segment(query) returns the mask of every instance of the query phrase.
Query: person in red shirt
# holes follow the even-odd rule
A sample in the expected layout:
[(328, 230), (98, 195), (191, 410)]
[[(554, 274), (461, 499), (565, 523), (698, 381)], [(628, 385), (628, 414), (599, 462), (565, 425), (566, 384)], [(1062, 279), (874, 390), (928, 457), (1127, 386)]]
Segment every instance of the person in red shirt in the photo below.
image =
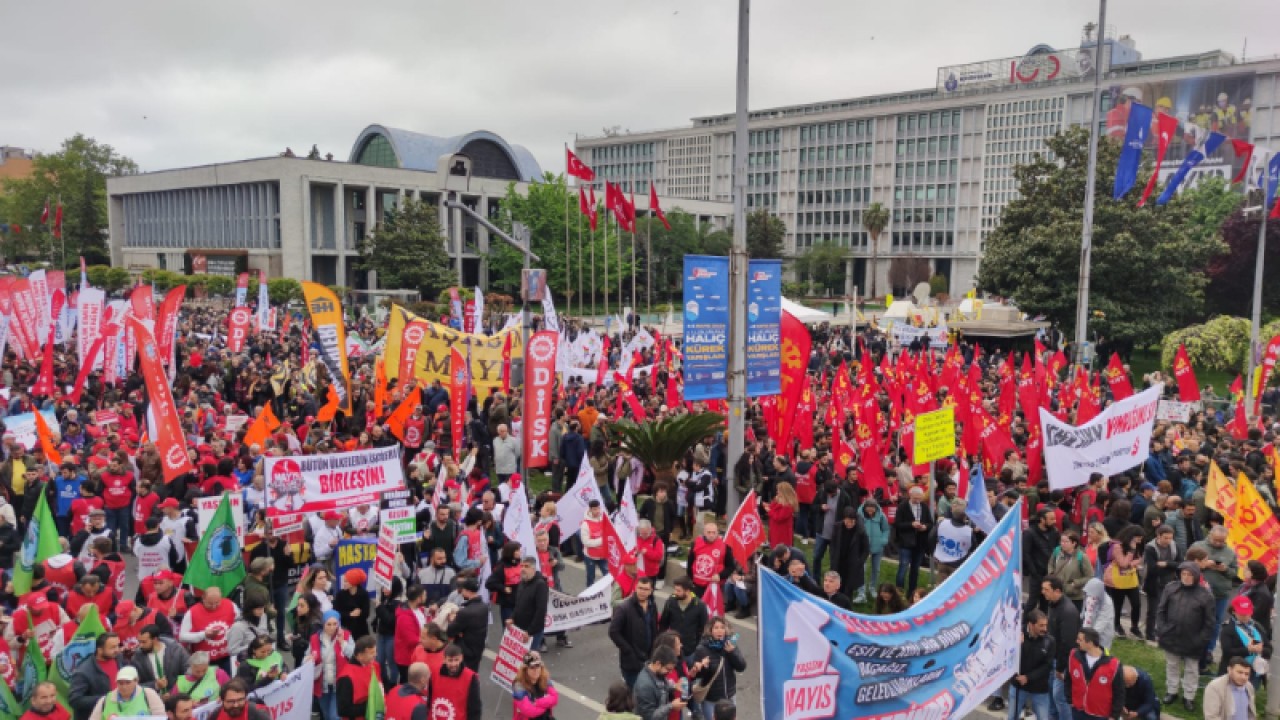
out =
[(393, 649), (393, 657), (401, 677), (407, 677), (408, 666), (413, 662), (412, 658), (416, 648), (420, 647), (423, 627), (428, 624), (425, 607), (426, 591), (423, 586), (415, 584), (410, 586), (406, 593), (406, 605), (396, 609), (396, 618)]
[(137, 496), (133, 508), (133, 535), (139, 536), (147, 533), (146, 522), (153, 515), (155, 508), (160, 501), (160, 497), (153, 491), (151, 482), (144, 478), (140, 478), (137, 484)]
[(134, 496), (134, 472), (129, 468), (127, 455), (119, 451), (111, 460), (106, 471), (101, 474), (102, 492), (107, 519), (107, 525), (111, 535), (122, 547), (126, 545), (132, 534), (132, 504)]
[(74, 536), (85, 529), (92, 511), (105, 508), (103, 498), (96, 496), (96, 484), (91, 479), (87, 479), (80, 484), (80, 497), (72, 501), (70, 509), (71, 513), (70, 534)]
[(238, 489), (238, 484), (233, 476), (234, 462), (231, 458), (224, 458), (215, 464), (207, 463), (203, 465), (205, 478), (200, 484), (200, 489), (204, 495), (212, 497), (220, 496), (224, 492), (230, 492)]
[(431, 676), (435, 678), (444, 662), (444, 652), (449, 640), (444, 630), (435, 623), (428, 623), (422, 627), (419, 645), (414, 648), (410, 664), (410, 670), (413, 664), (418, 663), (426, 664), (431, 671)]
[(71, 720), (71, 716), (67, 708), (63, 707), (58, 700), (56, 686), (53, 682), (45, 681), (36, 685), (30, 700), (30, 708), (21, 716), (20, 720)]
[(91, 572), (82, 577), (78, 585), (69, 592), (66, 599), (66, 607), (68, 614), (77, 618), (82, 607), (91, 604), (98, 605), (100, 618), (105, 618), (112, 613), (115, 603), (115, 597), (113, 592), (104, 586), (102, 581), (98, 574)]
[(665, 577), (665, 565), (666, 547), (661, 538), (654, 530), (652, 524), (649, 520), (643, 519), (637, 523), (637, 532), (636, 547), (634, 553), (637, 559), (637, 564), (641, 575), (659, 580)]

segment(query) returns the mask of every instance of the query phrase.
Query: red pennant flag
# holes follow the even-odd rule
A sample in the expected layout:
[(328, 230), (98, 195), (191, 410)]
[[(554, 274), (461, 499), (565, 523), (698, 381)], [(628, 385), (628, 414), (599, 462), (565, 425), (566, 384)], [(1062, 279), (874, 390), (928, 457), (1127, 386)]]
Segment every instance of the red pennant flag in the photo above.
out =
[(748, 567), (751, 556), (765, 542), (764, 527), (758, 509), (758, 500), (754, 489), (744, 498), (729, 524), (725, 537), (725, 544), (732, 552), (740, 567)]
[(38, 437), (42, 449), (47, 460), (57, 465), (62, 465), (62, 458), (54, 444), (51, 431), (46, 420), (41, 412), (37, 410), (33, 413)]
[(242, 442), (246, 448), (256, 444), (261, 448), (265, 448), (266, 441), (281, 425), (269, 402), (263, 405), (262, 411), (249, 427)]
[(156, 431), (155, 443), (162, 463), (163, 477), (167, 483), (186, 473), (194, 472), (195, 469), (187, 455), (185, 437), (164, 369), (160, 361), (156, 342), (150, 330), (138, 318), (130, 316), (126, 319), (137, 339), (137, 352), (140, 359), (140, 370), (144, 379), (154, 418)]
[(326, 403), (317, 412), (315, 418), (317, 423), (324, 423), (331, 422), (335, 417), (340, 405), (340, 399), (332, 384), (328, 385)]
[(1234, 414), (1232, 418), (1227, 424), (1227, 428), (1234, 439), (1242, 441), (1248, 438), (1248, 426), (1244, 402), (1244, 383), (1241, 376), (1237, 376), (1229, 390), (1234, 404)]
[(777, 432), (769, 434), (777, 439), (778, 452), (790, 457), (793, 453), (792, 432), (801, 393), (806, 383), (806, 370), (810, 354), (812, 340), (807, 328), (785, 309), (781, 315), (781, 334), (782, 338), (781, 357), (781, 391), (777, 400)]
[(592, 210), (587, 200), (586, 187), (584, 186), (579, 186), (578, 190), (579, 198), (579, 208), (581, 215), (585, 216), (590, 219), (592, 216)]
[[(387, 424), (393, 435), (405, 443), (405, 436), (406, 424), (421, 403), (421, 391), (420, 387), (414, 387), (397, 409), (388, 417)], [(320, 420), (319, 414), (316, 420)]]
[(656, 189), (652, 182), (650, 184), (650, 198), (649, 202), (651, 211), (654, 212), (662, 223), (665, 229), (670, 230), (671, 226), (659, 204), (658, 197), (656, 193)]
[(1117, 353), (1113, 353), (1105, 370), (1106, 378), (1115, 401), (1122, 400), (1135, 394), (1127, 371)]
[(1077, 426), (1083, 425), (1101, 413), (1100, 388), (1100, 379), (1095, 377), (1091, 386), (1088, 383), (1086, 375), (1082, 380), (1082, 387), (1075, 422)]
[(504, 394), (510, 393), (511, 385), (511, 354), (514, 331), (508, 331), (504, 340), (502, 355), (503, 363), (501, 377), (502, 386)]
[(835, 442), (833, 448), (834, 473), (844, 479), (849, 467), (854, 464), (856, 457), (853, 449), (845, 438), (843, 433), (838, 427), (835, 432)]
[(1157, 121), (1157, 145), (1155, 166), (1137, 207), (1143, 207), (1157, 183), (1160, 170), (1171, 139), (1176, 134), (1178, 122), (1177, 118), (1159, 111)]
[(626, 565), (635, 563), (635, 558), (633, 554), (627, 551), (625, 545), (617, 532), (615, 525), (606, 513), (602, 515), (602, 525), (607, 567), (609, 572), (617, 582), (624, 598), (629, 596), (635, 585), (635, 578), (626, 574), (623, 568)]
[(1252, 165), (1252, 157), (1255, 150), (1255, 146), (1247, 141), (1233, 138), (1231, 141), (1232, 147), (1237, 158), (1243, 156), (1244, 160), (1240, 170), (1232, 180), (1232, 184), (1239, 183), (1245, 179)]
[(608, 376), (609, 368), (609, 361), (610, 341), (609, 336), (605, 335), (602, 340), (602, 348), (597, 370), (597, 377), (596, 382), (597, 386), (603, 387), (605, 381)]
[(1062, 350), (1057, 350), (1049, 360), (1047, 369), (1049, 386), (1056, 387), (1061, 380), (1061, 373), (1067, 366), (1068, 362), (1066, 357)]
[(642, 405), (635, 394), (632, 385), (631, 380), (627, 377), (615, 372), (614, 379), (619, 388), (619, 404), (625, 402), (631, 411), (634, 421), (638, 422), (642, 422), (647, 419), (647, 415)]
[(37, 396), (52, 396), (55, 390), (53, 371), (54, 328), (51, 326), (43, 351), (43, 358), (37, 379), (31, 390), (31, 394)]
[(467, 365), (465, 359), (456, 346), (451, 349), (450, 372), (450, 385), (449, 398), (451, 430), (454, 458), (460, 460), (465, 437), (466, 415), (466, 410), (469, 399), (471, 384), (470, 369)]
[(100, 334), (92, 343), (79, 370), (69, 399), (72, 405), (78, 405), (88, 376), (94, 367), (96, 359), (101, 352), (106, 338)]
[(665, 402), (669, 409), (674, 410), (681, 403), (681, 394), (677, 378), (678, 373), (674, 371), (669, 371), (667, 376)]
[(566, 146), (566, 163), (568, 175), (575, 177), (587, 182), (592, 182), (595, 178), (595, 174), (593, 170), (584, 163), (570, 150)]
[(598, 207), (594, 192), (594, 186), (592, 186), (589, 191), (589, 211), (588, 215), (590, 228), (593, 232), (597, 229), (598, 221)]
[(1200, 389), (1185, 346), (1180, 344), (1174, 358), (1173, 365), (1173, 372), (1178, 385), (1180, 402), (1195, 402), (1201, 399)]
[(52, 236), (55, 238), (62, 238), (63, 213), (63, 207), (61, 203), (59, 203), (56, 210), (52, 232)]

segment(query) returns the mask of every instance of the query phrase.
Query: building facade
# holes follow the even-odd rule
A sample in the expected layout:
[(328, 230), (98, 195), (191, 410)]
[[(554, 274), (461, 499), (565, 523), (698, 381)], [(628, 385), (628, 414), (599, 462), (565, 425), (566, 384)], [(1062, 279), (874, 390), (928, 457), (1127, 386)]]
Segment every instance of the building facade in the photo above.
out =
[[(821, 242), (846, 248), (846, 293), (870, 294), (873, 268), (878, 295), (892, 290), (888, 273), (895, 258), (924, 258), (934, 274), (946, 275), (953, 296), (972, 289), (987, 237), (998, 225), (1002, 209), (1018, 195), (1013, 168), (1047, 152), (1046, 139), (1066, 127), (1089, 122), (1097, 43), (1087, 36), (1079, 48), (1061, 52), (1040, 44), (1023, 56), (940, 68), (934, 88), (750, 112), (746, 193), (748, 212), (765, 208), (787, 224), (786, 254), (797, 257)], [(1280, 58), (1242, 64), (1223, 51), (1146, 61), (1128, 37), (1104, 41), (1103, 101), (1097, 117), (1108, 134), (1121, 136), (1130, 101), (1141, 102), (1179, 118), (1179, 137), (1166, 158), (1161, 177), (1174, 173), (1187, 151), (1213, 130), (1275, 148), (1280, 142)], [(673, 130), (578, 138), (575, 152), (603, 178), (642, 191), (652, 182), (666, 196), (728, 202), (732, 201), (733, 114), (694, 118), (690, 126)], [(878, 262), (860, 216), (875, 201), (889, 210), (891, 220), (879, 237)], [(1228, 149), (1208, 158), (1198, 173), (1227, 174), (1233, 159)]]
[[(107, 187), (112, 264), (136, 270), (155, 267), (182, 272), (231, 273), (256, 270), (268, 277), (289, 277), (364, 290), (378, 288), (374, 274), (356, 271), (360, 242), (385, 215), (409, 197), (436, 206), (461, 285), (487, 287), (490, 232), (460, 210), (445, 207), (450, 197), (491, 219), (498, 216), (510, 183), (521, 193), (544, 175), (531, 153), (486, 130), (445, 138), (371, 124), (358, 135), (347, 162), (287, 156), (270, 157), (109, 178)], [(733, 213), (726, 203), (670, 198), (662, 206), (683, 209), (702, 221), (722, 228)]]

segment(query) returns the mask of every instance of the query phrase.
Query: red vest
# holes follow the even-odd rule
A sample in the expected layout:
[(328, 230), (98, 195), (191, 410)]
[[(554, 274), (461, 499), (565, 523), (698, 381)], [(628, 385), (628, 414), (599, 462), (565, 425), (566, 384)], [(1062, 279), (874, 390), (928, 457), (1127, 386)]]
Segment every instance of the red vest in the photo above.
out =
[(514, 587), (519, 585), (521, 581), (521, 565), (517, 564), (513, 566), (503, 566), (504, 584), (509, 587)]
[[(179, 589), (175, 588), (173, 596), (168, 599), (163, 599), (153, 589), (146, 593), (147, 597), (146, 606), (172, 620), (177, 620), (185, 615), (188, 610), (184, 595)], [(144, 586), (152, 578), (148, 578), (143, 581)], [(154, 587), (154, 581), (151, 586)]]
[(118, 561), (109, 560), (103, 559), (92, 570), (96, 570), (99, 565), (106, 565), (110, 573), (110, 579), (106, 586), (113, 590), (120, 597), (124, 597), (125, 591), (125, 564), (124, 560)]
[(139, 632), (145, 627), (156, 622), (157, 614), (155, 610), (145, 607), (142, 616), (134, 623), (129, 623), (127, 617), (118, 618), (112, 630), (119, 636), (122, 649), (131, 652), (137, 649), (139, 644), (137, 637)]
[(1108, 717), (1111, 712), (1114, 686), (1119, 680), (1120, 661), (1113, 656), (1100, 657), (1094, 667), (1092, 678), (1086, 681), (1083, 663), (1080, 659), (1081, 651), (1073, 651), (1070, 656), (1068, 667), (1071, 675), (1071, 706), (1087, 714), (1099, 717)]
[[(603, 540), (603, 522), (602, 518), (593, 520), (588, 516), (585, 520), (591, 540)], [(595, 560), (605, 560), (607, 557), (607, 548), (602, 541), (598, 546), (586, 548), (586, 553), (589, 558)]]
[(362, 666), (350, 661), (341, 672), (341, 677), (349, 678), (352, 683), (352, 702), (356, 705), (364, 705), (368, 698), (368, 693), (372, 678), (377, 666), (375, 662)]
[(425, 418), (420, 418), (414, 419), (412, 417), (405, 421), (404, 432), (404, 443), (406, 447), (415, 448), (419, 447), (423, 444), (425, 436)]
[(97, 594), (92, 597), (88, 597), (77, 590), (68, 594), (65, 599), (65, 607), (68, 614), (72, 617), (77, 617), (81, 608), (89, 604), (97, 605), (101, 617), (105, 618), (111, 613), (115, 602), (115, 594), (108, 589), (102, 587)]
[(193, 652), (208, 651), (211, 660), (216, 661), (229, 656), (227, 641), (227, 632), (235, 620), (235, 607), (229, 600), (223, 599), (215, 610), (211, 611), (206, 608), (203, 603), (198, 603), (189, 609), (192, 631), (204, 631), (212, 627), (222, 631), (220, 635), (213, 639), (206, 638), (193, 646)]
[(467, 711), (470, 688), (474, 674), (472, 670), (464, 667), (458, 677), (449, 677), (443, 674), (433, 676), (431, 684), (431, 710), (428, 717), (435, 718), (454, 718), (461, 720), (467, 717)]
[(45, 579), (48, 584), (57, 589), (59, 596), (64, 598), (71, 588), (75, 586), (77, 581), (73, 562), (68, 562), (63, 566), (56, 568), (51, 565), (49, 560), (45, 560), (43, 564), (45, 571)]
[[(427, 697), (418, 693), (416, 689), (404, 683), (392, 689), (385, 699), (385, 720), (411, 720), (414, 709), (427, 703)], [(402, 693), (402, 689), (410, 691), (406, 694)]]
[(484, 541), (482, 531), (478, 528), (472, 529), (464, 529), (460, 535), (468, 539), (468, 559), (477, 562), (481, 562), (488, 552)]
[(21, 720), (71, 720), (71, 716), (66, 708), (59, 702), (55, 702), (55, 708), (47, 715), (42, 715), (30, 710), (26, 712), (21, 716)]
[(808, 472), (796, 475), (796, 486), (797, 498), (800, 503), (805, 504), (809, 504), (813, 502), (816, 497), (817, 491), (816, 474), (818, 465), (814, 465), (809, 468)]
[(694, 550), (695, 558), (692, 570), (692, 579), (695, 585), (704, 587), (713, 582), (718, 582), (720, 573), (724, 567), (726, 547), (723, 538), (718, 538), (714, 543), (707, 543), (704, 537), (699, 536), (694, 543)]
[(443, 646), (438, 652), (429, 652), (419, 644), (414, 650), (411, 659), (410, 664), (421, 662), (426, 664), (431, 671), (431, 676), (433, 679), (439, 676), (440, 668), (442, 667), (444, 659), (444, 650)]

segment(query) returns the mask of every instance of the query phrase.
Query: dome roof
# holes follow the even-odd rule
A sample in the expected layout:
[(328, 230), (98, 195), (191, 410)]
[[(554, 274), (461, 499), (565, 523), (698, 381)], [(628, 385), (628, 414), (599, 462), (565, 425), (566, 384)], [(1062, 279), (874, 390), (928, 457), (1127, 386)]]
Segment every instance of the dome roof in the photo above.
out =
[(532, 154), (523, 146), (511, 144), (492, 132), (481, 130), (451, 137), (442, 137), (374, 124), (364, 129), (356, 139), (348, 162), (367, 164), (387, 164), (376, 160), (361, 159), (370, 144), (384, 142), (389, 146), (394, 157), (395, 167), (436, 173), (439, 157), (464, 152), (473, 158), (473, 175), (480, 177), (492, 177), (533, 182), (541, 179), (542, 171)]

